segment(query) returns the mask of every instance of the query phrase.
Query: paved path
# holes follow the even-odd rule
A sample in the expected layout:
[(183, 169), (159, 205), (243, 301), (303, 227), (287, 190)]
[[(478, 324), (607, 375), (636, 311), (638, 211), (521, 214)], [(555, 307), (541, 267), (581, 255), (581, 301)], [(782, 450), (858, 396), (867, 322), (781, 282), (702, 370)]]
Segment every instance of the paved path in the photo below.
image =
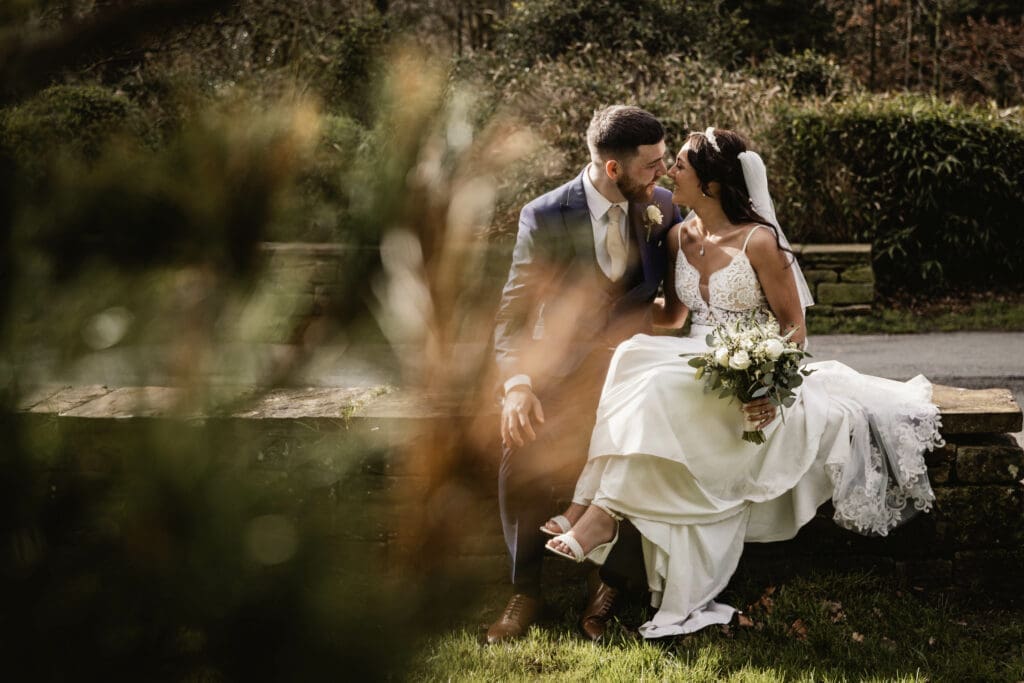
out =
[(810, 349), (816, 360), (832, 359), (841, 361), (861, 372), (896, 379), (907, 379), (917, 374), (923, 374), (944, 383), (955, 383), (954, 379), (1000, 378), (1024, 383), (1024, 332), (962, 332), (900, 335), (825, 335), (812, 337)]

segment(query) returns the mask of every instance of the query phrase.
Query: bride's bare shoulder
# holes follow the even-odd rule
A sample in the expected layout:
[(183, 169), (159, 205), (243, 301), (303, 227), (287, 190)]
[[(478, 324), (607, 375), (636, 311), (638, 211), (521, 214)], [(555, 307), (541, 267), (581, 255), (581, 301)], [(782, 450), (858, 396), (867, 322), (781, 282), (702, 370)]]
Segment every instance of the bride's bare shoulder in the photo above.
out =
[(751, 224), (750, 228), (751, 232), (747, 241), (746, 251), (749, 258), (755, 265), (759, 262), (776, 262), (783, 253), (774, 230), (768, 226)]

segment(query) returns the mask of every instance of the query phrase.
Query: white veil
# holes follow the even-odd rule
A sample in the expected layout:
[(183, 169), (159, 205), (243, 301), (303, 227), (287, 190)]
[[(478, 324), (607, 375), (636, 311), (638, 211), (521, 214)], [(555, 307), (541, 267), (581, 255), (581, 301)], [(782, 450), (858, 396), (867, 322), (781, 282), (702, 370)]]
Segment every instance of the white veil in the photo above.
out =
[[(760, 155), (752, 151), (744, 151), (738, 155), (747, 189), (755, 211), (771, 223), (777, 230), (780, 244), (786, 249), (791, 249), (790, 244), (779, 224), (775, 213), (773, 203), (768, 189), (766, 167)], [(815, 304), (809, 287), (795, 256), (790, 267), (792, 271), (801, 305), (805, 309)]]

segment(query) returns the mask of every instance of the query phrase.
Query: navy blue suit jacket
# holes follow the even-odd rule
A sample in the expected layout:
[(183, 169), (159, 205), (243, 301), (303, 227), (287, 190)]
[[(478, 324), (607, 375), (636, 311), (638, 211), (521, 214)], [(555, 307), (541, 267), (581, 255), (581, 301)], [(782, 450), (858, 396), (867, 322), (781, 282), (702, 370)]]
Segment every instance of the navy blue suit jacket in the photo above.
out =
[[(529, 374), (535, 388), (572, 372), (595, 347), (612, 345), (649, 327), (648, 307), (664, 279), (668, 260), (664, 242), (669, 228), (682, 220), (679, 210), (672, 204), (670, 192), (658, 186), (650, 203), (629, 203), (628, 219), (631, 235), (630, 258), (625, 275), (617, 284), (606, 280), (597, 265), (593, 231), (581, 173), (572, 181), (528, 203), (522, 210), (510, 271), (499, 304), (494, 338), (496, 357), (502, 382), (517, 374)], [(662, 220), (655, 224), (645, 214), (652, 203), (660, 208)]]

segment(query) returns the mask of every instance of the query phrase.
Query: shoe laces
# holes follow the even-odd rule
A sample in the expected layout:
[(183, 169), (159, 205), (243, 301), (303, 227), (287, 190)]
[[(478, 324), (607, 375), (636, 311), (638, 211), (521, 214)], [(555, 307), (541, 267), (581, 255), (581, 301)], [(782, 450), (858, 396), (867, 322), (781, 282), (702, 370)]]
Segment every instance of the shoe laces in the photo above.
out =
[(609, 588), (605, 593), (593, 616), (603, 619), (607, 617), (613, 606), (617, 595), (617, 591)]
[(515, 618), (525, 607), (529, 596), (522, 594), (515, 594), (510, 600), (503, 615), (503, 619), (509, 620)]

